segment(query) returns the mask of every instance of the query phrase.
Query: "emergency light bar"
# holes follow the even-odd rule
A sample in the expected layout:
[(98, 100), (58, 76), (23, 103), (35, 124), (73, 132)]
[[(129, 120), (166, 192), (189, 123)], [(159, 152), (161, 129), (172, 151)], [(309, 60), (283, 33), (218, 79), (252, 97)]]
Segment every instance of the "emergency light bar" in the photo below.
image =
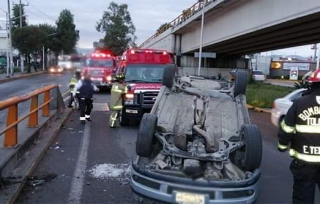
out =
[(94, 53), (90, 56), (95, 57), (111, 57), (111, 55), (110, 54), (98, 53)]
[(131, 52), (131, 54), (140, 53), (151, 53), (160, 54), (167, 55), (168, 54), (167, 51), (160, 51), (146, 50), (131, 50), (130, 54)]

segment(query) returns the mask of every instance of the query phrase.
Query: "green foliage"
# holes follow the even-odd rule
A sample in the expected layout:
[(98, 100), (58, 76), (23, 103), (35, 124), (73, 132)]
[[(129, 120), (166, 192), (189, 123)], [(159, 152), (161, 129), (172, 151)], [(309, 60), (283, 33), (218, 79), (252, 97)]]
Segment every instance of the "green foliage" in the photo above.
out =
[(252, 84), (248, 84), (248, 86), (246, 92), (247, 103), (253, 106), (261, 108), (271, 108), (273, 103), (276, 98), (279, 98), (283, 97), (294, 90), (295, 90), (295, 88), (279, 86), (268, 84), (261, 82), (256, 82)]
[(61, 51), (61, 47), (59, 47), (59, 44), (55, 43), (57, 41), (56, 37), (57, 33), (57, 28), (54, 26), (47, 24), (39, 24), (39, 29), (43, 32), (45, 33), (44, 45), (46, 49), (49, 49), (54, 52), (59, 52)]
[[(39, 28), (38, 26), (30, 25), (32, 26), (27, 26), (22, 28), (18, 28), (13, 31), (12, 34), (12, 46), (19, 50), (20, 53), (28, 57), (29, 59), (30, 54), (32, 54), (36, 53), (40, 50), (41, 50), (44, 45), (46, 37), (46, 33), (40, 29)], [(30, 72), (30, 66), (28, 63), (28, 72)]]
[(170, 23), (165, 23), (161, 25), (160, 26), (157, 30), (157, 33), (159, 33), (163, 32), (165, 28), (170, 27), (171, 27)]
[(294, 86), (296, 89), (304, 88), (308, 88), (308, 84), (304, 81), (298, 81), (300, 82), (296, 82), (295, 81)]
[[(12, 16), (12, 30), (15, 30), (16, 28), (20, 28), (20, 5), (14, 5), (12, 9), (13, 13)], [(23, 27), (27, 26), (27, 22), (26, 19), (27, 21), (25, 14), (25, 13), (23, 5), (21, 9), (22, 17), (22, 27)]]
[(26, 54), (27, 55), (37, 51), (41, 49), (45, 41), (46, 33), (41, 30), (40, 30), (38, 26), (30, 25), (32, 26), (27, 26), (22, 28), (18, 28), (12, 32), (12, 39), (13, 47), (17, 48), (22, 54)]
[(105, 45), (105, 48), (110, 50), (116, 55), (121, 55), (129, 46), (136, 47), (135, 41), (136, 39), (135, 32), (135, 28), (131, 19), (130, 13), (129, 13), (127, 4), (122, 4), (118, 5), (116, 2), (111, 2), (108, 8), (108, 10), (104, 12), (102, 18), (97, 24), (96, 28), (98, 32), (105, 33), (105, 36), (103, 40)]
[(66, 54), (72, 54), (79, 39), (79, 32), (80, 31), (76, 30), (76, 27), (74, 23), (74, 16), (69, 10), (65, 9), (60, 12), (60, 15), (56, 23), (57, 27), (56, 32), (57, 33), (53, 39), (53, 43), (55, 47), (52, 47), (52, 51), (53, 49), (57, 55), (60, 51), (63, 51), (65, 55)]

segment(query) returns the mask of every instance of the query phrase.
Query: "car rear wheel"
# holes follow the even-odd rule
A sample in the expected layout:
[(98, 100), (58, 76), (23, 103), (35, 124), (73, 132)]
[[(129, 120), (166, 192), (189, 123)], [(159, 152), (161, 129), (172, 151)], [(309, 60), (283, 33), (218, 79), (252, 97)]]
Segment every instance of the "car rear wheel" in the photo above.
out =
[(174, 68), (170, 66), (167, 67), (166, 66), (163, 72), (162, 85), (163, 85), (169, 88), (170, 90), (172, 87), (174, 82), (175, 72)]
[(153, 114), (145, 113), (142, 118), (139, 129), (138, 134), (136, 145), (136, 152), (138, 156), (145, 157), (150, 157), (152, 153), (153, 149), (153, 141), (157, 123), (157, 116)]
[(261, 163), (262, 157), (262, 137), (259, 128), (254, 124), (245, 124), (242, 126), (241, 135), (241, 140), (243, 141), (244, 145), (239, 151), (243, 154), (242, 155), (240, 162), (240, 166), (245, 170), (249, 171), (253, 171), (258, 168), (259, 168)]
[(248, 75), (246, 71), (239, 70), (235, 73), (234, 86), (234, 97), (235, 97), (241, 94), (245, 94), (248, 81)]
[(130, 120), (124, 115), (123, 114), (123, 110), (121, 110), (120, 113), (119, 117), (120, 125), (123, 126), (128, 126), (130, 122)]

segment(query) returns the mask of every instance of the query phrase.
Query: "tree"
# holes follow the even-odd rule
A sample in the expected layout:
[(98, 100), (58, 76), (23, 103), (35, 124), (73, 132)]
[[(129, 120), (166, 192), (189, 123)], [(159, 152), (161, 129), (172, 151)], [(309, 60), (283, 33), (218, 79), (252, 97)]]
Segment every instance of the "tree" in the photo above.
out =
[(43, 45), (45, 49), (43, 50), (45, 50), (44, 55), (45, 53), (45, 58), (42, 60), (45, 60), (45, 64), (47, 65), (47, 60), (46, 62), (47, 57), (46, 57), (48, 53), (48, 49), (54, 53), (59, 53), (62, 49), (60, 45), (62, 44), (58, 43), (54, 43), (58, 41), (56, 36), (57, 34), (57, 28), (58, 27), (47, 24), (39, 24), (39, 29), (44, 33), (45, 33), (44, 45)]
[(30, 54), (33, 54), (41, 49), (44, 44), (46, 35), (38, 26), (30, 25), (32, 26), (27, 26), (22, 28), (18, 28), (13, 31), (12, 34), (12, 46), (19, 50), (19, 52), (27, 56), (28, 64), (28, 72), (30, 72)]
[(130, 13), (129, 13), (127, 4), (123, 4), (119, 5), (115, 2), (111, 2), (109, 6), (107, 11), (104, 12), (102, 18), (97, 24), (96, 28), (98, 32), (105, 33), (105, 36), (103, 40), (106, 49), (108, 49), (116, 55), (121, 55), (129, 46), (136, 47), (135, 41), (136, 39), (135, 32), (135, 28), (131, 19)]
[(64, 54), (70, 54), (74, 52), (77, 43), (79, 39), (79, 32), (80, 31), (76, 30), (76, 26), (74, 23), (74, 16), (69, 10), (65, 9), (60, 12), (60, 15), (56, 23), (57, 27), (56, 38), (55, 36), (54, 42), (57, 48), (55, 52), (57, 56), (60, 51), (63, 51)]
[[(13, 10), (12, 23), (12, 30), (17, 29), (15, 28), (20, 28), (20, 5), (14, 5), (12, 9)], [(25, 14), (24, 8), (23, 5), (21, 9), (22, 13), (21, 11), (22, 19), (22, 27), (28, 26), (27, 25), (26, 19), (27, 21)]]
[(162, 30), (168, 27), (171, 27), (170, 23), (165, 23), (161, 25), (160, 26), (157, 30), (157, 33), (161, 33)]

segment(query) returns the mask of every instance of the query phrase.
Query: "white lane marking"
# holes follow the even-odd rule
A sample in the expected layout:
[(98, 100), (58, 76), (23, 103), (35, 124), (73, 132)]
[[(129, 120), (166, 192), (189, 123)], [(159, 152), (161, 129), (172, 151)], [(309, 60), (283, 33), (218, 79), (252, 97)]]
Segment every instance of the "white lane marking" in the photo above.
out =
[(70, 96), (67, 97), (63, 99), (64, 101), (65, 102), (70, 99)]
[(88, 152), (89, 148), (90, 136), (91, 123), (89, 122), (88, 124), (88, 121), (85, 125), (83, 136), (80, 147), (78, 158), (75, 169), (71, 186), (71, 190), (69, 196), (68, 203), (71, 204), (80, 204), (84, 181), (87, 166)]

